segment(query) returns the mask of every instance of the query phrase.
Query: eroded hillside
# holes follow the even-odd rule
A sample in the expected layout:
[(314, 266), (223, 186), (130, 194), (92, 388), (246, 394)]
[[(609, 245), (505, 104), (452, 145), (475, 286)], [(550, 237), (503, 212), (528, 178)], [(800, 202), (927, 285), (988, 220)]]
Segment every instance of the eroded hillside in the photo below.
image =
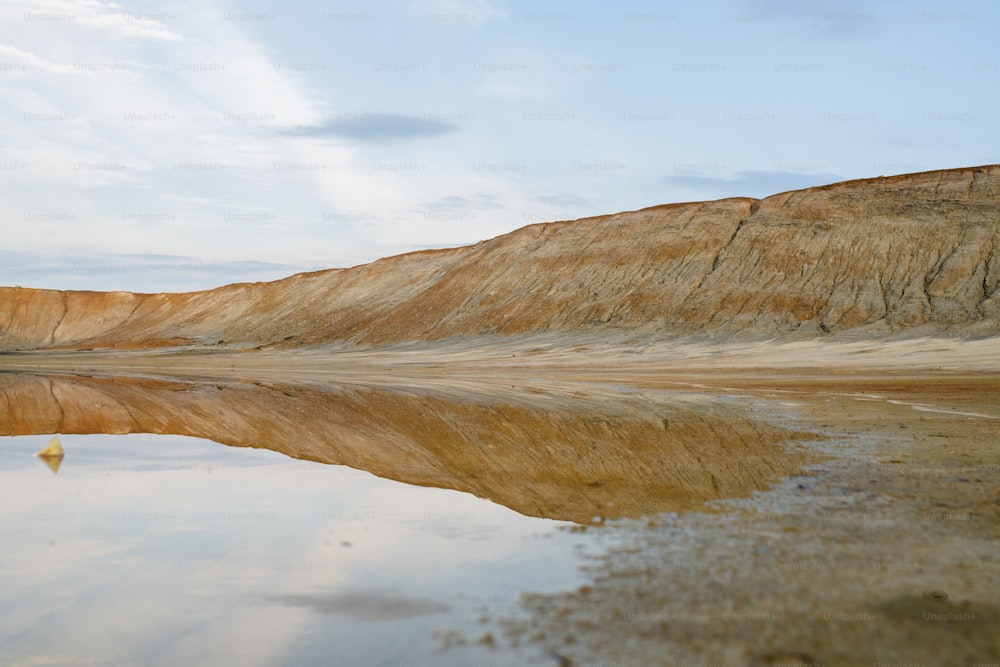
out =
[(878, 335), (905, 330), (917, 334), (996, 335), (1000, 326), (1000, 190), (1000, 166), (994, 165), (846, 182), (776, 195), (762, 200), (743, 198), (670, 205), (574, 221), (536, 224), (472, 246), (395, 256), (357, 267), (300, 274), (276, 282), (232, 285), (208, 291), (182, 294), (107, 293), (0, 288), (0, 351), (57, 348), (135, 348), (179, 345), (298, 346), (325, 343), (372, 346), (464, 336), (571, 332), (625, 331), (660, 340), (695, 334), (721, 334), (731, 339), (779, 336)]

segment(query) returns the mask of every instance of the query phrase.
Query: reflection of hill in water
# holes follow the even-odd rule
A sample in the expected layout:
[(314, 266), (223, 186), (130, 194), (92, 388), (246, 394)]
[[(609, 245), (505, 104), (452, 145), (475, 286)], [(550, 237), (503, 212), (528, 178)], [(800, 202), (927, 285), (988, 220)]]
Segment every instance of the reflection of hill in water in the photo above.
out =
[(350, 466), (387, 478), (418, 485), (456, 489), (493, 500), (526, 515), (585, 522), (598, 518), (630, 517), (692, 507), (712, 498), (746, 495), (791, 472), (804, 458), (783, 446), (799, 434), (777, 426), (753, 421), (739, 407), (691, 394), (615, 394), (603, 387), (592, 395), (551, 390), (464, 386), (461, 390), (440, 386), (392, 388), (367, 385), (224, 382), (2, 373), (0, 377), (0, 427), (3, 435), (143, 432), (195, 436), (234, 446), (264, 447), (297, 458)]

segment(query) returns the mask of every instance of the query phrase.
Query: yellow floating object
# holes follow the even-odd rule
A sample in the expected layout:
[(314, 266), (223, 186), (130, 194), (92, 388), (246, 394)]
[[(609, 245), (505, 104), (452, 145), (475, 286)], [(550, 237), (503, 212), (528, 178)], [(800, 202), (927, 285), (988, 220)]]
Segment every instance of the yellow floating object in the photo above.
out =
[(52, 439), (48, 445), (38, 452), (37, 456), (46, 457), (60, 457), (64, 456), (64, 451), (58, 436), (57, 436)]
[(64, 455), (64, 451), (58, 436), (51, 440), (49, 444), (38, 452), (37, 454), (48, 466), (53, 472), (57, 474)]

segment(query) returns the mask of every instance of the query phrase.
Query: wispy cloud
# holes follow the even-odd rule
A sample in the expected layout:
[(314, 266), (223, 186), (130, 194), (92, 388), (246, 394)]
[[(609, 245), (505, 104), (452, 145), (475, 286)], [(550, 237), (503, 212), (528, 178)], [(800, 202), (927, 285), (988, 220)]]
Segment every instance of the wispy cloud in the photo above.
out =
[(56, 3), (65, 6), (67, 11), (79, 14), (78, 24), (114, 34), (118, 37), (172, 41), (179, 41), (183, 37), (165, 26), (164, 19), (172, 18), (168, 11), (155, 14), (125, 11), (119, 4), (97, 0), (85, 0), (81, 2), (64, 1)]
[[(2, 215), (7, 249), (74, 248), (73, 254), (125, 253), (155, 248), (180, 255), (204, 253), (199, 260), (210, 264), (257, 257), (281, 262), (344, 266), (407, 250), (415, 244), (476, 240), (506, 230), (510, 216), (500, 208), (488, 210), (475, 197), (444, 212), (426, 206), (457, 193), (495, 192), (520, 210), (504, 175), (470, 170), (462, 147), (451, 141), (429, 155), (418, 140), (457, 136), (461, 120), (401, 113), (329, 114), (338, 101), (332, 93), (322, 93), (293, 71), (274, 67), (274, 52), (251, 33), (245, 22), (228, 18), (222, 2), (181, 2), (160, 13), (132, 15), (113, 4), (87, 0), (80, 4), (56, 0), (10, 0), (0, 8), (0, 19), (20, 28), (5, 35), (0, 60), (9, 64), (0, 79), (0, 123), (19, 129), (5, 140)], [(74, 274), (73, 284), (121, 288), (120, 273), (91, 271)], [(465, 11), (497, 18), (492, 2), (435, 6), (434, 11)], [(173, 284), (187, 286), (198, 271), (175, 272), (149, 264)], [(0, 279), (27, 283), (35, 274), (21, 272)]]
[[(17, 26), (0, 46), (0, 59), (8, 64), (0, 81), (0, 123), (18, 129), (5, 140), (4, 158), (12, 167), (4, 181), (3, 215), (7, 248), (84, 247), (102, 238), (100, 250), (125, 252), (155, 247), (180, 254), (190, 253), (195, 238), (210, 262), (260, 255), (261, 242), (275, 249), (270, 258), (290, 259), (302, 253), (301, 245), (286, 233), (294, 219), (319, 219), (331, 206), (327, 197), (349, 206), (363, 176), (350, 166), (355, 154), (347, 147), (317, 146), (274, 133), (276, 126), (307, 126), (321, 122), (323, 102), (291, 74), (274, 69), (272, 55), (213, 4), (179, 3), (163, 14), (128, 14), (112, 3), (11, 0), (0, 9), (0, 21)], [(303, 170), (318, 163), (338, 177), (332, 190)]]
[(785, 171), (741, 171), (729, 176), (714, 176), (694, 173), (672, 174), (663, 179), (664, 183), (703, 191), (714, 197), (745, 196), (759, 198), (786, 191), (828, 184), (841, 180), (840, 176), (830, 173), (808, 173)]
[(458, 209), (483, 210), (499, 209), (503, 208), (498, 196), (494, 194), (480, 193), (469, 196), (458, 196), (456, 195), (444, 197), (427, 203), (426, 208), (435, 211), (446, 211)]
[(744, 22), (776, 25), (784, 33), (806, 39), (818, 37), (833, 41), (857, 41), (875, 37), (880, 31), (880, 17), (870, 10), (871, 4), (857, 0), (810, 0), (806, 2), (798, 0), (741, 0), (736, 18)]
[(579, 195), (568, 193), (544, 193), (533, 196), (532, 200), (552, 206), (559, 206), (569, 208), (577, 207), (578, 208), (586, 208), (590, 203), (586, 198)]
[(120, 4), (103, 0), (35, 0), (31, 2), (12, 1), (6, 5), (5, 18), (22, 21), (26, 24), (40, 24), (56, 31), (77, 31), (81, 28), (92, 29), (102, 34), (121, 39), (180, 41), (182, 36), (169, 28), (166, 22), (175, 17), (170, 11), (150, 12), (130, 12)]
[(459, 126), (453, 123), (399, 114), (369, 113), (334, 115), (321, 124), (294, 127), (283, 131), (286, 135), (316, 138), (329, 138), (360, 142), (380, 142), (399, 141), (437, 136), (458, 130)]
[(253, 261), (222, 261), (208, 262), (194, 257), (175, 255), (140, 253), (99, 253), (87, 248), (58, 250), (44, 254), (36, 252), (0, 250), (0, 284), (53, 289), (87, 289), (106, 290), (110, 289), (145, 292), (174, 291), (194, 291), (242, 281), (275, 280), (298, 272), (327, 267), (305, 264), (288, 264)]
[(69, 65), (53, 63), (29, 52), (8, 44), (0, 44), (0, 57), (9, 65), (6, 71), (14, 75), (21, 74), (27, 75), (29, 74), (46, 73), (65, 74), (74, 72), (74, 68)]

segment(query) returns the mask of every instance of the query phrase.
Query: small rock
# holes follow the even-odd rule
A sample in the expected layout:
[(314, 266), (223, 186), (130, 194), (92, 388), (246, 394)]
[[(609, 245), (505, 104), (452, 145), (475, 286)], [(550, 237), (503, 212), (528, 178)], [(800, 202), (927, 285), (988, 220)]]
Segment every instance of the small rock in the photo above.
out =
[(37, 455), (41, 457), (64, 457), (64, 451), (59, 437), (57, 436), (51, 440), (49, 444), (38, 452)]

